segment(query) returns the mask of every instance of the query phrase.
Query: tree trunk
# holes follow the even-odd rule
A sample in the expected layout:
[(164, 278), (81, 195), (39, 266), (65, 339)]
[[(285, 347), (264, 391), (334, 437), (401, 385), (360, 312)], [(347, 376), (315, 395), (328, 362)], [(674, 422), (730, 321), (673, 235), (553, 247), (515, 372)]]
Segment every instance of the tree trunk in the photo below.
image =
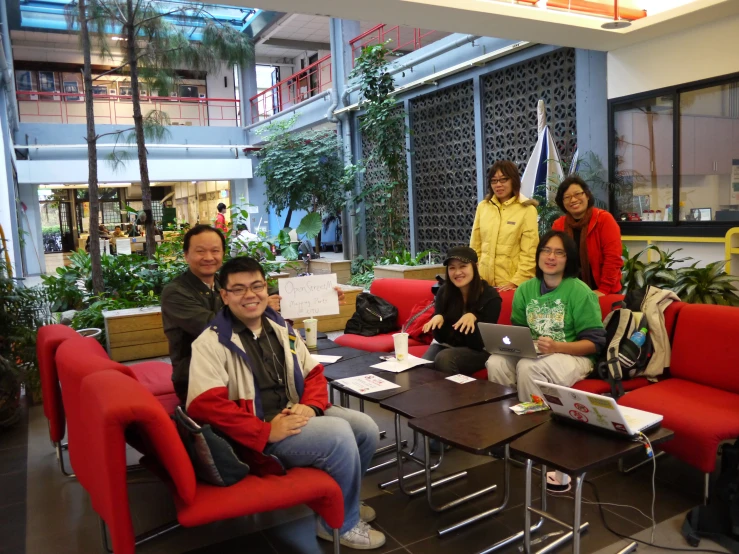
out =
[(283, 229), (288, 228), (291, 220), (293, 210), (291, 209), (293, 208), (289, 208), (287, 214), (283, 227)]
[(133, 0), (127, 0), (127, 23), (126, 27), (127, 49), (131, 82), (133, 115), (141, 181), (141, 190), (143, 210), (146, 215), (145, 229), (146, 233), (146, 245), (147, 255), (150, 260), (153, 256), (156, 248), (155, 235), (155, 228), (152, 211), (150, 182), (148, 172), (147, 153), (145, 142), (143, 119), (140, 102), (140, 91), (138, 77), (135, 16), (133, 4)]
[(93, 294), (102, 294), (104, 290), (104, 282), (102, 273), (99, 237), (99, 206), (98, 175), (95, 125), (91, 68), (91, 46), (87, 21), (86, 0), (80, 0), (78, 6), (78, 12), (84, 62), (83, 74), (86, 115), (86, 139), (88, 147), (88, 165), (89, 219), (90, 249)]

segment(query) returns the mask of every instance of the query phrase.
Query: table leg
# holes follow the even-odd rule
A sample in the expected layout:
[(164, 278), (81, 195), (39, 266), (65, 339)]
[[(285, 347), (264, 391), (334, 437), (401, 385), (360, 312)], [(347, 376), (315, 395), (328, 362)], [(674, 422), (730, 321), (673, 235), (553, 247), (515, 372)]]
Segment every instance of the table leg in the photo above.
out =
[(582, 502), (582, 488), (585, 474), (584, 473), (577, 476), (575, 480), (575, 494), (574, 507), (573, 530), (573, 554), (580, 554), (580, 537), (581, 533), (580, 529)]
[(637, 542), (633, 541), (631, 543), (617, 553), (615, 554), (628, 554), (637, 550), (638, 545)]
[[(527, 459), (525, 465), (525, 494), (524, 507), (525, 511), (524, 520), (524, 550), (525, 554), (530, 554), (531, 548), (531, 531), (530, 527), (531, 523), (531, 512), (529, 509), (532, 504), (532, 482), (531, 484), (533, 462), (531, 459)], [(544, 476), (546, 472), (542, 470), (542, 475)]]

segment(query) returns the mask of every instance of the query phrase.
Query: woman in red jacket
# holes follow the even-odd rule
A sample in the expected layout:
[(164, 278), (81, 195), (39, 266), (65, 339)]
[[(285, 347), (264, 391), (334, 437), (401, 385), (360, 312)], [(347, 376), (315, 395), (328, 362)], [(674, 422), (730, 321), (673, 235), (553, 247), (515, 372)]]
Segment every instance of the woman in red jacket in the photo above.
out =
[(555, 202), (565, 215), (557, 219), (552, 226), (553, 230), (564, 231), (574, 239), (579, 248), (581, 271), (580, 279), (590, 286), (598, 296), (620, 293), (621, 289), (622, 247), (620, 229), (613, 216), (608, 212), (594, 207), (594, 197), (589, 187), (580, 177), (572, 175), (563, 180), (557, 191)]

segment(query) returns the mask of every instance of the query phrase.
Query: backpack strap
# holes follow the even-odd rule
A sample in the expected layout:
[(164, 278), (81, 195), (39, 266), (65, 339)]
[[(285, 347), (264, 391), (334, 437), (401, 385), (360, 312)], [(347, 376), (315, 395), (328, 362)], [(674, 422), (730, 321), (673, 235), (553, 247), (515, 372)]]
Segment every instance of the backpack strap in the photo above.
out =
[(617, 399), (624, 395), (624, 391), (622, 381), (623, 377), (619, 360), (619, 348), (620, 342), (624, 339), (628, 329), (629, 329), (633, 320), (633, 314), (628, 312), (628, 317), (623, 316), (627, 311), (618, 314), (619, 319), (618, 324), (610, 343), (607, 347), (604, 367), (600, 368), (601, 377), (608, 381), (610, 385), (613, 398)]

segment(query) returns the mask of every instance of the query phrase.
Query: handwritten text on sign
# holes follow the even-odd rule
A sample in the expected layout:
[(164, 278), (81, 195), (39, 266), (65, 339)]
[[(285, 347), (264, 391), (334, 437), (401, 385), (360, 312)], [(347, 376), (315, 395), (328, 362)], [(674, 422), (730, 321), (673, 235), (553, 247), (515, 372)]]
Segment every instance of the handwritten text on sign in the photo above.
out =
[(280, 302), (282, 317), (290, 319), (305, 317), (311, 317), (323, 315), (339, 314), (338, 294), (334, 288), (337, 284), (336, 274), (326, 274), (301, 277), (279, 279), (279, 293), (282, 298)]

